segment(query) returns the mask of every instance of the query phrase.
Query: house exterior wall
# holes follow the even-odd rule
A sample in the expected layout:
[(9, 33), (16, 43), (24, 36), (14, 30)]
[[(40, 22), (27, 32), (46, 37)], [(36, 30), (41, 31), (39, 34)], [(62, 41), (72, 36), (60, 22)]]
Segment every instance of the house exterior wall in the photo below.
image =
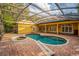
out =
[[(77, 32), (78, 37), (79, 35), (79, 21), (67, 21), (63, 22), (54, 22), (41, 24), (35, 24), (37, 25), (32, 24), (28, 24), (18, 23), (18, 33), (21, 34), (28, 34), (34, 32), (35, 29), (35, 32), (41, 32), (46, 33), (44, 32), (49, 33), (56, 33), (57, 34), (62, 33), (62, 31), (61, 26), (65, 24), (69, 24), (73, 25), (73, 33), (66, 33), (67, 34), (73, 34)], [(64, 33), (64, 34), (65, 34), (65, 33)]]
[[(39, 24), (37, 25), (39, 29), (40, 32), (44, 32), (46, 30), (44, 29), (46, 24), (46, 29), (47, 31), (45, 32), (49, 33), (47, 32), (52, 33), (57, 33), (58, 34), (62, 32), (61, 29), (61, 25), (65, 24), (69, 24), (73, 25), (73, 33), (72, 33), (73, 35), (75, 31), (76, 33), (78, 30), (78, 34), (76, 35), (79, 35), (79, 21), (65, 21), (61, 22), (55, 22), (47, 23)], [(50, 30), (51, 28), (50, 29), (51, 25), (53, 27), (55, 24), (56, 26), (56, 31), (52, 31)]]
[(34, 33), (38, 31), (38, 29), (36, 25), (30, 21), (23, 20), (25, 21), (19, 21), (18, 24), (18, 34), (27, 34)]
[(28, 24), (18, 24), (18, 34), (28, 34), (32, 32), (32, 25)]

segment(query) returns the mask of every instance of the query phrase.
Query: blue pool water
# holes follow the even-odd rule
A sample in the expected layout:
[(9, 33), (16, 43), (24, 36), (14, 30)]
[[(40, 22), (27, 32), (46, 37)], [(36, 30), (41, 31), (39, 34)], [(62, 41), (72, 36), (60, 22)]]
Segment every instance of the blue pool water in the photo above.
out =
[(42, 42), (43, 43), (47, 44), (58, 45), (66, 43), (67, 41), (63, 38), (58, 37), (54, 36), (44, 36), (37, 34), (29, 34), (25, 36), (28, 37), (29, 37), (33, 39), (38, 41), (38, 40)]

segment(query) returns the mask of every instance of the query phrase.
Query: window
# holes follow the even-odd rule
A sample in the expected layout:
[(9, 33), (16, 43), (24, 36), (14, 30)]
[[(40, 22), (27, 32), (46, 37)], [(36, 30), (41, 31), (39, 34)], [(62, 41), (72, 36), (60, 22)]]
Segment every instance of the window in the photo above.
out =
[(56, 25), (51, 25), (51, 30), (52, 32), (56, 32)]
[(41, 32), (44, 32), (45, 28), (44, 26), (41, 26), (40, 29)]
[(68, 32), (68, 27), (65, 27), (65, 32)]
[(61, 25), (61, 31), (62, 33), (66, 33), (73, 34), (73, 25), (71, 24), (63, 24), (65, 25)]
[(46, 26), (46, 30), (48, 33), (49, 29), (49, 26)]
[(72, 32), (72, 27), (69, 27), (69, 32)]

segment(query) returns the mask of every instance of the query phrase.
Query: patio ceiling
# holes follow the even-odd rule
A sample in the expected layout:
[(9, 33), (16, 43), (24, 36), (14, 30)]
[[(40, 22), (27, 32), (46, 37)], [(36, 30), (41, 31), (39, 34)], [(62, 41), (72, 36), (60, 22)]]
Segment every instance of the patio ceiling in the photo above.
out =
[[(43, 21), (45, 22), (46, 21), (44, 20), (49, 21), (47, 22), (55, 20), (59, 20), (63, 19), (61, 20), (70, 19), (79, 19), (79, 13), (78, 9), (79, 9), (78, 3), (42, 3), (44, 4), (38, 3), (39, 4), (35, 3), (25, 3), (25, 7), (18, 13), (12, 11), (12, 12), (8, 10), (5, 10), (12, 13), (18, 14), (16, 17), (16, 21), (18, 18), (26, 8), (29, 8), (29, 12), (30, 10), (29, 15), (29, 19), (27, 20), (30, 20), (36, 23), (39, 23), (40, 21), (44, 22)], [(31, 19), (34, 19), (34, 17), (38, 17), (35, 19), (35, 21)], [(49, 20), (47, 20), (47, 19), (48, 19)]]
[[(39, 16), (39, 14), (41, 17), (36, 20), (38, 21), (42, 21), (46, 19), (48, 19), (48, 23), (49, 21), (49, 19), (52, 18), (51, 20), (58, 20), (64, 19), (62, 20), (70, 18), (68, 19), (78, 19), (79, 17), (77, 16), (79, 16), (77, 8), (78, 10), (79, 7), (76, 5), (79, 5), (74, 3), (69, 5), (70, 4), (60, 3), (50, 3), (54, 5), (51, 6), (55, 5), (56, 8), (51, 10), (50, 8), (50, 10), (46, 10), (40, 7), (35, 4), (32, 4), (32, 6), (37, 8), (37, 9), (41, 11), (42, 12), (39, 12), (30, 16), (29, 18), (31, 18), (36, 15)], [(40, 14), (44, 14), (42, 13), (48, 14), (48, 16), (41, 15)], [(68, 5), (66, 6), (60, 6), (62, 5)], [(57, 14), (58, 11), (59, 14)], [(74, 5), (76, 6), (73, 6)], [(67, 10), (67, 11), (66, 12), (66, 10)], [(33, 11), (33, 13), (34, 13), (34, 12)], [(54, 13), (54, 14), (53, 15), (53, 13)], [(56, 13), (56, 14), (55, 15), (55, 13)], [(59, 18), (60, 19), (58, 19), (58, 18)], [(36, 22), (36, 21), (35, 20), (35, 22)]]

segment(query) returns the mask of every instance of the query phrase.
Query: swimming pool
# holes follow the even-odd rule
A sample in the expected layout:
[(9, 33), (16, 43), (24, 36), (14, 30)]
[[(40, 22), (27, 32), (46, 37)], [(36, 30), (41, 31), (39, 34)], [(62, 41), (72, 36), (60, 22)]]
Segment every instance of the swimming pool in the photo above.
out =
[(44, 36), (37, 34), (29, 34), (27, 35), (25, 36), (28, 37), (29, 37), (37, 41), (39, 40), (41, 42), (47, 44), (57, 45), (64, 44), (68, 41), (63, 38), (54, 36)]

